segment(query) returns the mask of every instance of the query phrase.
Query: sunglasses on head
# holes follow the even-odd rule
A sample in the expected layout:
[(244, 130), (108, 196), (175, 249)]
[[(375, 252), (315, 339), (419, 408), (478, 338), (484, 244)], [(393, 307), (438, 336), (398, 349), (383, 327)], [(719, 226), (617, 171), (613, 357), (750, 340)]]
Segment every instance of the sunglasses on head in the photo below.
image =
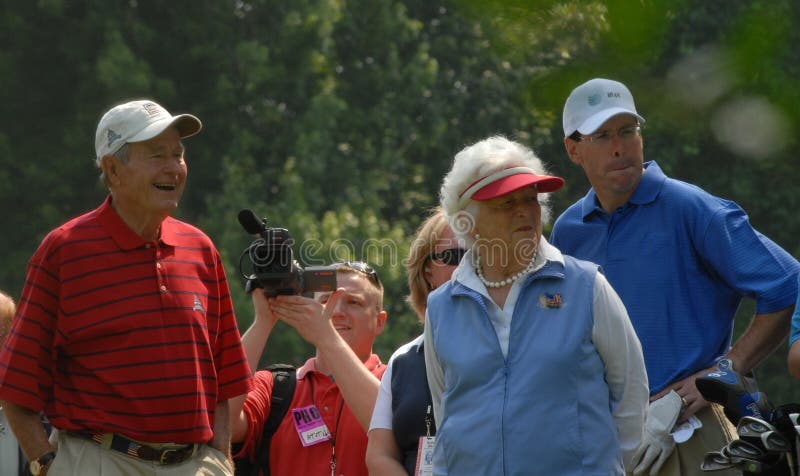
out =
[(442, 261), (441, 262), (447, 265), (453, 266), (457, 266), (460, 262), (462, 258), (465, 254), (467, 250), (462, 248), (450, 248), (443, 251), (439, 253), (433, 253), (428, 257), (432, 260)]
[(336, 267), (344, 267), (352, 269), (364, 274), (377, 285), (380, 285), (380, 280), (376, 270), (366, 263), (361, 261), (343, 261), (335, 264)]

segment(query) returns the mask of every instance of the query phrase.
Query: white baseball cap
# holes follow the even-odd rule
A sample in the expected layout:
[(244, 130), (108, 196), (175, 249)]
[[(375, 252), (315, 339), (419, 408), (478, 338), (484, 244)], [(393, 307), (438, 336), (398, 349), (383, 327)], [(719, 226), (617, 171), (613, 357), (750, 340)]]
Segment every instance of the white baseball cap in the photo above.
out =
[(154, 101), (145, 99), (132, 101), (116, 106), (104, 114), (97, 127), (95, 144), (97, 160), (106, 155), (112, 155), (127, 143), (145, 141), (157, 136), (169, 127), (174, 125), (179, 132), (181, 138), (192, 136), (201, 130), (202, 124), (198, 118), (190, 114), (182, 114), (173, 116), (165, 109)]
[(594, 132), (611, 117), (622, 114), (627, 114), (635, 116), (642, 123), (646, 122), (644, 118), (637, 113), (632, 94), (624, 84), (609, 79), (595, 78), (584, 83), (573, 90), (566, 101), (563, 113), (563, 126), (565, 137), (569, 137), (576, 131), (582, 134), (590, 134)]

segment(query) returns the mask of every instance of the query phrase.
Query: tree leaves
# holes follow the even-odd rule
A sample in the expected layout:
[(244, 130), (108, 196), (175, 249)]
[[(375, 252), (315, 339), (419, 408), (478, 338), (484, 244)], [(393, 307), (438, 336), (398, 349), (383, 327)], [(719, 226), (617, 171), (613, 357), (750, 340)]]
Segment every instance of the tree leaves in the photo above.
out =
[[(98, 205), (105, 195), (94, 166), (93, 136), (100, 115), (112, 105), (131, 98), (152, 97), (173, 112), (192, 112), (203, 120), (203, 132), (185, 141), (190, 180), (177, 215), (201, 226), (216, 242), (225, 260), (241, 328), (250, 323), (252, 308), (236, 274), (239, 255), (252, 239), (235, 219), (241, 208), (250, 208), (275, 226), (287, 227), (299, 242), (320, 244), (308, 258), (331, 262), (344, 249), (348, 258), (365, 259), (376, 265), (387, 289), (388, 327), (375, 344), (383, 357), (422, 330), (403, 298), (407, 293), (403, 260), (414, 229), (438, 200), (439, 185), (456, 152), (469, 143), (499, 133), (529, 144), (567, 184), (551, 201), (555, 216), (589, 189), (581, 170), (569, 162), (563, 149), (561, 123), (562, 102), (573, 87), (593, 76), (611, 77), (628, 83), (647, 122), (644, 134), (646, 158), (657, 160), (669, 173), (743, 205), (758, 229), (798, 256), (800, 224), (793, 215), (799, 171), (794, 165), (799, 117), (798, 60), (797, 5), (792, 1), (710, 0), (706, 2), (516, 0), (512, 1), (346, 0), (145, 2), (124, 0), (70, 2), (50, 1), (10, 3), (0, 16), (0, 160), (5, 176), (0, 192), (8, 231), (0, 236), (4, 256), (0, 287), (18, 295), (24, 279), (25, 263), (45, 233), (68, 218)], [(759, 161), (733, 153), (712, 127), (715, 116), (734, 114), (721, 106), (755, 98), (766, 102), (787, 120), (783, 146)], [(299, 363), (312, 351), (292, 332), (281, 325), (271, 340), (264, 358)], [(790, 398), (776, 383), (786, 378), (783, 350), (772, 358), (768, 390), (777, 402)], [(744, 117), (734, 135), (747, 141), (752, 118)], [(702, 101), (687, 102), (687, 93), (698, 94)]]

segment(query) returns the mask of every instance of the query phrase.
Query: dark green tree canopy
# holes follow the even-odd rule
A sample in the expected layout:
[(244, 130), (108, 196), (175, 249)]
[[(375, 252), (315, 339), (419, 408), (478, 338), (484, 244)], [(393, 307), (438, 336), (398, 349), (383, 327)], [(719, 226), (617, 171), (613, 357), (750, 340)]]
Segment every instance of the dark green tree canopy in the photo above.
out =
[[(800, 224), (792, 215), (798, 204), (796, 157), (800, 108), (798, 34), (799, 4), (794, 0), (565, 1), (545, 0), (481, 1), (260, 0), (244, 1), (9, 1), (0, 12), (0, 190), (7, 226), (0, 239), (5, 254), (0, 274), (0, 287), (17, 296), (23, 285), (27, 260), (48, 230), (100, 203), (106, 194), (94, 165), (93, 137), (98, 118), (114, 104), (139, 97), (153, 98), (174, 113), (191, 111), (204, 121), (203, 133), (186, 141), (190, 181), (177, 215), (202, 227), (214, 240), (225, 258), (241, 330), (250, 324), (252, 307), (241, 286), (236, 261), (251, 239), (235, 220), (240, 208), (251, 208), (273, 225), (288, 228), (296, 239), (299, 259), (319, 265), (337, 259), (365, 259), (376, 266), (385, 284), (389, 326), (375, 348), (387, 360), (393, 349), (422, 331), (408, 304), (404, 262), (413, 230), (438, 201), (438, 189), (455, 153), (467, 144), (498, 133), (530, 145), (568, 184), (551, 200), (556, 215), (588, 190), (582, 171), (568, 161), (562, 144), (561, 111), (565, 97), (574, 86), (594, 76), (615, 78), (628, 84), (647, 123), (644, 131), (646, 160), (657, 160), (667, 173), (742, 204), (758, 229), (798, 257)], [(784, 347), (761, 368), (761, 385), (778, 402), (800, 397), (786, 371)], [(312, 351), (288, 328), (280, 325), (266, 351), (265, 360), (298, 363)], [(753, 306), (746, 304), (737, 322), (744, 327)]]

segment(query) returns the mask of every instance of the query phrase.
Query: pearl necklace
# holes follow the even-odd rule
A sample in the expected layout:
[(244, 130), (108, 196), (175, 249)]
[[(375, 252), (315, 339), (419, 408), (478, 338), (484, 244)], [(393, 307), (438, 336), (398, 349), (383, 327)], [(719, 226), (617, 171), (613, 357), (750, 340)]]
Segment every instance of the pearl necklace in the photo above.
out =
[[(480, 281), (488, 288), (500, 288), (513, 283), (522, 277), (532, 272), (535, 266), (535, 262), (538, 251), (538, 246), (533, 256), (527, 266), (521, 271), (510, 277), (500, 281), (488, 281), (483, 274), (480, 262), (480, 256), (478, 252), (478, 247), (475, 248), (476, 256), (476, 265), (475, 267), (476, 273)], [(476, 234), (476, 240), (478, 237)]]

